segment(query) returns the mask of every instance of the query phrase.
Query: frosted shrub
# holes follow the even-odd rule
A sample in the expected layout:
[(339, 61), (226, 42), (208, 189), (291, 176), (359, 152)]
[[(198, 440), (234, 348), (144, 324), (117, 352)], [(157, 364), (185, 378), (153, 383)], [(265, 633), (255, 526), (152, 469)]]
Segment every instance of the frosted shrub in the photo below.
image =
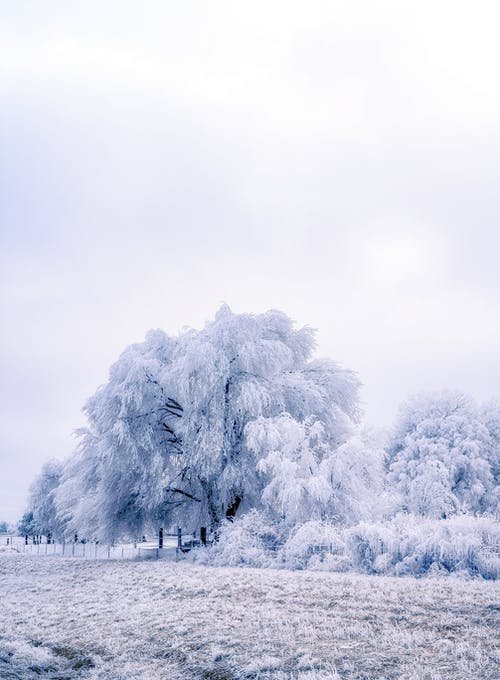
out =
[(419, 576), (445, 574), (496, 579), (500, 573), (500, 523), (492, 518), (484, 517), (460, 516), (444, 520), (426, 519), (415, 515), (401, 514), (386, 522), (364, 522), (350, 528), (341, 528), (327, 522), (310, 521), (292, 527), (272, 525), (264, 514), (253, 510), (232, 523), (227, 522), (221, 528), (219, 540), (213, 547), (194, 552), (191, 557), (195, 561), (216, 566), (241, 566), (283, 568), (297, 570), (349, 571), (394, 576)]
[(280, 540), (278, 533), (262, 513), (253, 510), (232, 522), (225, 522), (221, 527), (218, 541), (212, 546), (207, 549), (201, 548), (193, 553), (192, 557), (194, 561), (215, 566), (234, 566), (267, 567), (272, 566), (276, 562), (275, 553), (276, 547)]
[(305, 569), (310, 568), (337, 571), (344, 571), (347, 565), (344, 553), (344, 544), (338, 529), (324, 522), (310, 521), (295, 528), (279, 552), (279, 560), (286, 568), (295, 569)]
[(364, 573), (398, 576), (419, 576), (451, 573), (463, 576), (496, 579), (500, 572), (500, 523), (492, 518), (464, 516), (443, 520), (423, 519), (414, 515), (401, 514), (387, 522), (361, 523), (353, 527), (342, 529), (326, 522), (311, 521), (295, 526), (284, 536), (285, 525), (275, 528), (263, 514), (254, 510), (232, 523), (222, 525), (219, 542), (207, 550), (201, 549), (191, 556), (195, 561), (216, 566), (242, 566), (284, 568), (298, 570), (308, 569), (340, 572), (352, 570)]
[(491, 518), (457, 517), (446, 520), (426, 520), (408, 515), (399, 515), (390, 522), (373, 524), (363, 523), (344, 532), (346, 547), (352, 567), (357, 570), (370, 574), (383, 573), (389, 575), (410, 575), (417, 576), (433, 573), (459, 573), (470, 576), (478, 576), (489, 579), (496, 579), (500, 572), (500, 559), (498, 555), (500, 544), (500, 524)]
[(357, 570), (369, 573), (385, 573), (397, 552), (397, 542), (393, 528), (380, 523), (362, 523), (344, 532), (346, 547), (352, 566)]

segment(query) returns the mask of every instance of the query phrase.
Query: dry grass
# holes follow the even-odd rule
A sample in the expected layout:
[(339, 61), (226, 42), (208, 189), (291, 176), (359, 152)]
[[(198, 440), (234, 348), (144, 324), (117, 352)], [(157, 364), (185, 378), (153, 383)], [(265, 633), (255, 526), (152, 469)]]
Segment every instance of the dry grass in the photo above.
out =
[(495, 632), (500, 620), (499, 589), (496, 583), (446, 578), (418, 580), (322, 573), (246, 569), (206, 568), (180, 562), (92, 561), (0, 554), (0, 677), (27, 680), (40, 677), (63, 680), (79, 677), (103, 680), (194, 679), (218, 680), (298, 678), (308, 680), (339, 677), (343, 678), (436, 680), (440, 678), (485, 680), (499, 677), (499, 659), (495, 649)]

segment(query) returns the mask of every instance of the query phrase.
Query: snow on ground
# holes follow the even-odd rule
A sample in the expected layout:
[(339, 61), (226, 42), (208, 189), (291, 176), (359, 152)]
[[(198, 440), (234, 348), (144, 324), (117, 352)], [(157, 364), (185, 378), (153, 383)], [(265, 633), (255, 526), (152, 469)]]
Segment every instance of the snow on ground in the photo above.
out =
[(449, 577), (421, 579), (231, 568), (206, 568), (179, 561), (96, 560), (1, 553), (0, 558), (0, 677), (4, 680), (33, 680), (41, 677), (57, 680), (84, 678), (95, 680), (215, 680), (299, 678), (305, 680), (333, 678), (439, 680), (491, 679), (499, 677), (499, 657), (495, 650), (495, 628), (500, 622), (500, 591), (496, 582), (472, 581)]

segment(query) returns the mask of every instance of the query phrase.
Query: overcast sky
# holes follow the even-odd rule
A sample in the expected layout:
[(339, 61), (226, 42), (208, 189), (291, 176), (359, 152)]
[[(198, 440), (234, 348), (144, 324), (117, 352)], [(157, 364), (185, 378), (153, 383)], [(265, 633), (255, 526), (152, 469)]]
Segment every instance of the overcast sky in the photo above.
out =
[(73, 429), (83, 424), (82, 404), (107, 377), (108, 368), (127, 344), (141, 340), (151, 326), (175, 333), (185, 326), (201, 327), (224, 301), (236, 312), (257, 312), (275, 307), (318, 329), (318, 351), (357, 371), (365, 385), (362, 393), (368, 422), (388, 426), (403, 398), (421, 389), (459, 388), (482, 400), (500, 394), (499, 188), (500, 168), (499, 6), (497, 2), (421, 1), (196, 2), (0, 0), (0, 104), (1, 348), (0, 519), (14, 520), (22, 513), (28, 486), (46, 458), (67, 456), (74, 446)]

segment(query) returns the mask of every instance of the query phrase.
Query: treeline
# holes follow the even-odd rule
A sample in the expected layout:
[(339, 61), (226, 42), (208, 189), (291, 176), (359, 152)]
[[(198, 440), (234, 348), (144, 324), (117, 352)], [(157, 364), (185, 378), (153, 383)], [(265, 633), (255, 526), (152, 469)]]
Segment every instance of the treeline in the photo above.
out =
[(27, 511), (20, 526), (21, 533), (78, 536), (109, 541), (139, 536), (163, 526), (180, 525), (191, 530), (207, 525), (217, 535), (230, 535), (250, 515), (269, 528), (275, 544), (282, 547), (306, 524), (312, 522), (344, 532), (364, 523), (387, 522), (401, 514), (440, 521), (459, 516), (499, 518), (500, 402), (477, 405), (471, 397), (455, 391), (415, 396), (403, 405), (390, 433), (362, 427), (357, 375), (328, 359), (313, 359), (314, 332), (309, 328), (296, 329), (287, 315), (274, 310), (261, 315), (233, 314), (225, 305), (202, 331), (188, 330), (173, 338), (158, 330), (149, 332), (144, 342), (128, 347), (111, 368), (108, 381), (84, 405), (88, 426), (79, 432), (79, 446), (65, 462), (49, 461), (32, 485)]

